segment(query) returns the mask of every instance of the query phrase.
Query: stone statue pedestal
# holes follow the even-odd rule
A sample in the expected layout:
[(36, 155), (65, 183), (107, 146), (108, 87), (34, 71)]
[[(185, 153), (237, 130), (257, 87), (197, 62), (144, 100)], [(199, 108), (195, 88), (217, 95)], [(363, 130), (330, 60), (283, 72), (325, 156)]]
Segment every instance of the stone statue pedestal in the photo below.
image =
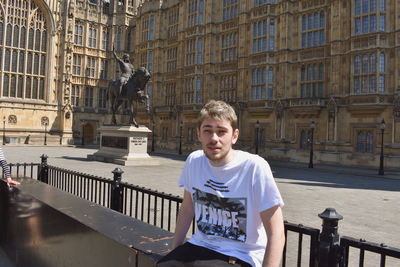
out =
[(107, 125), (100, 127), (100, 147), (98, 151), (93, 154), (87, 155), (87, 159), (113, 163), (125, 166), (146, 166), (159, 165), (158, 161), (150, 157), (147, 152), (147, 142), (148, 140), (147, 135), (152, 132), (147, 127), (143, 126), (136, 128), (135, 126), (127, 125), (112, 125), (106, 126)]

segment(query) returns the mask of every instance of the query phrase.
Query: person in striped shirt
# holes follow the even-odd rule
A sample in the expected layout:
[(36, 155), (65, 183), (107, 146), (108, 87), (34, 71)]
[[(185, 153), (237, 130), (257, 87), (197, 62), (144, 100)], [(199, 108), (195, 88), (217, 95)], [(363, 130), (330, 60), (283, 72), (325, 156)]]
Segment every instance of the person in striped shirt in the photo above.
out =
[(3, 169), (4, 177), (6, 177), (7, 181), (7, 183), (10, 187), (10, 185), (14, 185), (14, 186), (19, 184), (20, 183), (16, 181), (11, 178), (10, 168), (9, 167), (5, 158), (2, 148), (0, 146), (0, 164)]

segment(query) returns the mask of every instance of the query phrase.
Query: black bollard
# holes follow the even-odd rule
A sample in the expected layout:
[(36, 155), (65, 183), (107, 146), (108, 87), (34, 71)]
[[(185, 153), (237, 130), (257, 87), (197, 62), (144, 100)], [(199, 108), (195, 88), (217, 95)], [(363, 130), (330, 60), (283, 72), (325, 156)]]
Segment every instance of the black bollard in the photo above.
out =
[(323, 221), (322, 226), (322, 230), (320, 234), (319, 259), (319, 267), (338, 267), (340, 260), (340, 253), (339, 249), (340, 237), (338, 233), (338, 221), (344, 218), (341, 215), (337, 213), (335, 209), (331, 208), (327, 208), (324, 212), (318, 215)]
[(44, 154), (42, 154), (41, 158), (41, 162), (39, 172), (39, 178), (38, 176), (39, 181), (43, 182), (44, 183), (48, 183), (48, 161), (47, 163), (48, 156)]
[(123, 172), (123, 170), (119, 168), (115, 168), (112, 172), (114, 174), (113, 179), (111, 195), (111, 201), (110, 205), (111, 209), (112, 209), (121, 213), (122, 213), (123, 209), (123, 189), (120, 184)]

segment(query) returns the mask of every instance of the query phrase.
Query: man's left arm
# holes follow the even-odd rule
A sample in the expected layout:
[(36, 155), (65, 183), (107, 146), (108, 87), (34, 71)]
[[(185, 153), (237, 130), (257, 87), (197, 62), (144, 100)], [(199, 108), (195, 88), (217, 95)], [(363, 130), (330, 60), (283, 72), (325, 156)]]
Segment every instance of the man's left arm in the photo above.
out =
[(268, 240), (263, 262), (263, 267), (278, 267), (281, 261), (283, 249), (285, 242), (284, 227), (282, 211), (279, 205), (275, 205), (277, 206), (272, 207), (267, 210), (260, 212), (260, 214), (264, 227), (266, 231)]

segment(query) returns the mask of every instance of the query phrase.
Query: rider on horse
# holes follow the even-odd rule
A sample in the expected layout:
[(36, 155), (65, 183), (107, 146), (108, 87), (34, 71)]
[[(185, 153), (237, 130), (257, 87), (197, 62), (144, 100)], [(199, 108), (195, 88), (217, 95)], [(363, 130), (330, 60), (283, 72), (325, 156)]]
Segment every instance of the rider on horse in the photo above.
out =
[(122, 58), (122, 59), (118, 57), (115, 51), (114, 46), (113, 48), (113, 52), (114, 56), (118, 62), (121, 73), (121, 75), (119, 79), (120, 83), (119, 91), (119, 95), (123, 94), (122, 93), (123, 86), (125, 85), (134, 73), (135, 71), (134, 66), (130, 63), (130, 59), (128, 54), (125, 54)]

